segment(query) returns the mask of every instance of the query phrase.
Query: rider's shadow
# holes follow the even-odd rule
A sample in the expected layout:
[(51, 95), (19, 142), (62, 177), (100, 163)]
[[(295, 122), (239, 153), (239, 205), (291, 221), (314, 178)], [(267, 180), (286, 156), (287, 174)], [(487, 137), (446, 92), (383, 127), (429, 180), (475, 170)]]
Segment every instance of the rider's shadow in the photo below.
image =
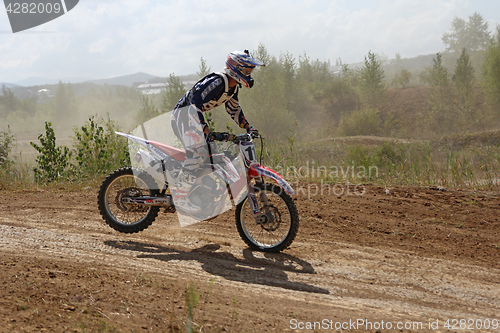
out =
[[(112, 240), (103, 242), (107, 245), (116, 248), (125, 250), (143, 252), (136, 257), (141, 258), (151, 258), (167, 262), (174, 260), (186, 261), (193, 260), (200, 262), (204, 270), (213, 275), (221, 276), (229, 280), (247, 283), (258, 284), (294, 290), (325, 294), (330, 292), (326, 289), (299, 282), (294, 282), (289, 280), (286, 272), (300, 273), (305, 274), (315, 274), (314, 269), (310, 263), (287, 254), (279, 253), (267, 253), (255, 252), (248, 249), (243, 250), (243, 255), (244, 259), (239, 259), (232, 254), (227, 252), (216, 252), (220, 247), (220, 245), (214, 244), (209, 244), (197, 249), (186, 251), (150, 244), (131, 241), (117, 241)], [(254, 253), (262, 254), (264, 258), (256, 257)]]

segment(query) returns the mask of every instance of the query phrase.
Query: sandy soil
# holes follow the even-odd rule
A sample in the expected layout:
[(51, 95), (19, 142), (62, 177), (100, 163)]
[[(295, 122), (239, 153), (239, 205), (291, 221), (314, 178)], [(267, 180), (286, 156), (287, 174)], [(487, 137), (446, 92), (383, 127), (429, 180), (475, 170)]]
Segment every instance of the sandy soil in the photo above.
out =
[(301, 218), (299, 234), (290, 248), (278, 255), (250, 251), (238, 236), (232, 210), (213, 220), (184, 228), (179, 227), (174, 214), (162, 213), (149, 229), (134, 235), (120, 234), (107, 226), (98, 213), (96, 187), (76, 192), (61, 190), (0, 191), (0, 321), (0, 332), (185, 332), (191, 300), (188, 289), (201, 296), (193, 311), (194, 328), (201, 332), (408, 332), (443, 331), (466, 332), (493, 332), (494, 319), (500, 321), (500, 195), (496, 193), (424, 188), (386, 188), (367, 186), (362, 196), (351, 192), (338, 196), (324, 188), (323, 195), (307, 196), (307, 187), (312, 184), (300, 184), (303, 190), (295, 197)]

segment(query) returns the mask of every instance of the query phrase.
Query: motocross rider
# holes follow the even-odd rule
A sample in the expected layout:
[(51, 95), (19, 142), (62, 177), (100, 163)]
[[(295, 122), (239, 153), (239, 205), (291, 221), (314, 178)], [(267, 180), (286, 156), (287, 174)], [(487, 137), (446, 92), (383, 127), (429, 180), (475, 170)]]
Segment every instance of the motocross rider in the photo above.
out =
[(238, 92), (241, 85), (251, 89), (254, 83), (251, 73), (256, 66), (265, 66), (265, 64), (251, 56), (247, 50), (230, 52), (227, 57), (225, 73), (212, 73), (199, 80), (178, 102), (173, 110), (171, 123), (175, 134), (182, 143), (186, 151), (186, 159), (179, 174), (176, 189), (174, 195), (174, 203), (176, 207), (187, 212), (195, 212), (200, 211), (200, 207), (192, 202), (188, 196), (195, 181), (194, 173), (202, 164), (209, 153), (207, 148), (213, 140), (228, 141), (228, 133), (211, 132), (205, 120), (203, 113), (225, 103), (226, 111), (238, 125), (249, 133), (256, 130), (249, 124), (244, 115), (238, 100)]

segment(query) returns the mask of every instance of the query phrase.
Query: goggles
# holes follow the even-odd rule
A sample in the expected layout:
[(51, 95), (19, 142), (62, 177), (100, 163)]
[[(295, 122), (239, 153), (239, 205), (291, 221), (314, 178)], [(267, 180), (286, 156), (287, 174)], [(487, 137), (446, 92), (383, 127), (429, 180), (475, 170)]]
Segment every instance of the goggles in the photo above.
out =
[(254, 69), (256, 67), (242, 67), (241, 69), (240, 67), (240, 71), (244, 76), (249, 77)]

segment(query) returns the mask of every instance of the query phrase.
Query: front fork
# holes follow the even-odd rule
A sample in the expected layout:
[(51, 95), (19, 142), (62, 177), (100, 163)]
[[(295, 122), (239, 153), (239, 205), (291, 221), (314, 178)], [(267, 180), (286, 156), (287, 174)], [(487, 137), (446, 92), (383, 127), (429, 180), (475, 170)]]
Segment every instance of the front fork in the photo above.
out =
[[(251, 182), (249, 182), (248, 185), (248, 198), (254, 219), (255, 219), (256, 223), (263, 223), (267, 221), (269, 217), (266, 217), (266, 213), (263, 213), (259, 207), (259, 202), (253, 186), (251, 186)], [(268, 198), (267, 197), (264, 191), (263, 191), (259, 193), (260, 198), (264, 204), (264, 208), (269, 206)]]

